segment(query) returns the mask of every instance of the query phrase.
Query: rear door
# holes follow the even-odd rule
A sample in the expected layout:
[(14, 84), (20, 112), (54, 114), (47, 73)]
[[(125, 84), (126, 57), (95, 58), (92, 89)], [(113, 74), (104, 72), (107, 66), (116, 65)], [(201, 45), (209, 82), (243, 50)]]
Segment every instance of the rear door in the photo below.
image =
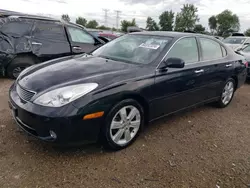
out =
[(155, 84), (153, 89), (155, 97), (151, 104), (151, 108), (155, 110), (152, 111), (152, 117), (149, 117), (152, 119), (181, 110), (201, 102), (205, 100), (206, 95), (204, 91), (205, 84), (204, 81), (205, 80), (204, 75), (206, 71), (206, 67), (200, 62), (199, 51), (198, 43), (196, 37), (188, 37), (178, 40), (167, 54), (166, 59), (172, 57), (182, 58), (185, 62), (185, 68), (169, 68), (165, 71), (160, 71), (159, 68), (156, 72)]
[(218, 42), (217, 41), (210, 38), (202, 37), (199, 38), (199, 42), (201, 49), (201, 61), (206, 70), (204, 74), (204, 79), (203, 81), (206, 86), (204, 91), (206, 94), (206, 99), (210, 99), (215, 98), (219, 96), (221, 92), (221, 89), (226, 81), (230, 76), (232, 76), (234, 68), (234, 62), (227, 59), (227, 52), (225, 48)]
[(102, 45), (99, 41), (98, 41), (91, 35), (82, 29), (77, 27), (70, 26), (66, 26), (66, 28), (69, 38), (71, 45), (71, 50), (73, 54), (86, 53), (92, 52), (94, 50)]
[(71, 54), (70, 46), (65, 32), (64, 27), (60, 22), (46, 21), (36, 20), (34, 26), (32, 33), (31, 42), (32, 48), (32, 52), (38, 56), (41, 61), (44, 61), (69, 55)]

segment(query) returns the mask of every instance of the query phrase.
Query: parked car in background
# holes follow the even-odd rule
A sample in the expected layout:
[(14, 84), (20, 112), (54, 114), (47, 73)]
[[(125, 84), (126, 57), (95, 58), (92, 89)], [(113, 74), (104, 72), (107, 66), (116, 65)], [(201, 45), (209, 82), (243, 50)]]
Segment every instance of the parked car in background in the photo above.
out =
[(118, 35), (114, 32), (110, 31), (105, 31), (97, 29), (88, 29), (87, 28), (88, 32), (97, 37), (101, 40), (103, 40), (105, 43), (109, 42), (114, 39), (120, 36)]
[(42, 140), (58, 144), (63, 144), (101, 141), (105, 146), (117, 150), (127, 147), (136, 139), (146, 122), (150, 122), (167, 115), (199, 105), (213, 102), (222, 108), (228, 106), (232, 99), (236, 90), (246, 81), (246, 62), (243, 56), (239, 55), (215, 38), (204, 35), (191, 33), (163, 32), (136, 32), (125, 35), (114, 40), (96, 50), (90, 55), (86, 54), (59, 59), (31, 67), (22, 72), (15, 83), (11, 86), (9, 94), (10, 107), (13, 111), (13, 116), (20, 128), (29, 134)]
[(0, 12), (0, 75), (6, 75), (11, 78), (17, 78), (21, 71), (30, 66), (38, 63), (57, 58), (74, 54), (88, 53), (101, 46), (105, 43), (89, 33), (83, 28), (78, 25), (71, 23), (64, 23), (59, 20), (47, 17), (30, 15), (19, 13), (21, 14), (10, 12)]
[(223, 37), (218, 36), (214, 36), (215, 38), (222, 41), (223, 39)]
[[(248, 63), (249, 66), (250, 64), (250, 45), (245, 46), (243, 49), (242, 49), (239, 51), (236, 52), (244, 56), (246, 59)], [(250, 79), (250, 68), (248, 65), (248, 69), (247, 73), (248, 71), (247, 78), (249, 81)]]
[(223, 41), (223, 42), (234, 50), (240, 50), (246, 46), (246, 45), (250, 44), (250, 37), (238, 36), (232, 36), (225, 38)]

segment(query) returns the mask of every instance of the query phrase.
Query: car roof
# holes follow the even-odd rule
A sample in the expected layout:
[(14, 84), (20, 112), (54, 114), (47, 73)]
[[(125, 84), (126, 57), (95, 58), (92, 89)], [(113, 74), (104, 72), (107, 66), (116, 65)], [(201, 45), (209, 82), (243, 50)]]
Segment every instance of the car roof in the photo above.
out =
[(0, 19), (1, 17), (6, 18), (21, 18), (26, 19), (24, 18), (31, 19), (43, 20), (50, 21), (57, 21), (59, 22), (60, 20), (49, 17), (37, 15), (27, 14), (19, 12), (17, 12), (6, 10), (0, 9)]
[(194, 33), (185, 32), (181, 32), (165, 31), (145, 31), (141, 32), (134, 32), (129, 34), (132, 35), (144, 35), (161, 36), (176, 38), (179, 38), (187, 36), (199, 36), (210, 37), (212, 36), (202, 34)]
[(230, 36), (226, 38), (246, 38), (244, 39), (250, 38), (250, 37), (244, 36)]

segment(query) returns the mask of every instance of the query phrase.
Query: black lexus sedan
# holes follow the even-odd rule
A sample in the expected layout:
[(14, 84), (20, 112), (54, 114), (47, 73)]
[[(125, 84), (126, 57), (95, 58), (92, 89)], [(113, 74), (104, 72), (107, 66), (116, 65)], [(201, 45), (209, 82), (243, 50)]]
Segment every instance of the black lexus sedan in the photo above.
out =
[(61, 145), (101, 141), (103, 145), (116, 150), (124, 148), (131, 144), (137, 137), (146, 122), (150, 122), (167, 115), (206, 103), (215, 103), (220, 107), (226, 107), (231, 101), (236, 90), (246, 81), (246, 62), (243, 56), (238, 55), (218, 40), (212, 37), (193, 33), (161, 32), (139, 32), (125, 35), (110, 42), (89, 54), (65, 57), (33, 66), (23, 71), (10, 89), (9, 96), (9, 103), (18, 126), (26, 132), (42, 140)]

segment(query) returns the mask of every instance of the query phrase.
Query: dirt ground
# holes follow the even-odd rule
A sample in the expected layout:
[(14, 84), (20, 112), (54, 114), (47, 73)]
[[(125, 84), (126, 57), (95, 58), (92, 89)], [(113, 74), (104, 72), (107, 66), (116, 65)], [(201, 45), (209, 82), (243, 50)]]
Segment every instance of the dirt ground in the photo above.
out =
[(250, 85), (244, 85), (236, 94), (230, 106), (224, 109), (218, 109), (211, 106), (206, 106), (160, 120), (149, 125), (134, 144), (122, 151), (112, 152), (103, 151), (99, 145), (91, 145), (70, 149), (61, 149), (50, 146), (27, 136), (16, 127), (8, 106), (8, 89), (13, 81), (5, 79), (0, 79), (0, 188), (12, 188), (65, 187), (76, 188), (80, 187), (87, 188), (111, 187), (118, 188), (126, 187), (161, 188), (235, 188), (242, 188), (250, 186), (250, 150)]

